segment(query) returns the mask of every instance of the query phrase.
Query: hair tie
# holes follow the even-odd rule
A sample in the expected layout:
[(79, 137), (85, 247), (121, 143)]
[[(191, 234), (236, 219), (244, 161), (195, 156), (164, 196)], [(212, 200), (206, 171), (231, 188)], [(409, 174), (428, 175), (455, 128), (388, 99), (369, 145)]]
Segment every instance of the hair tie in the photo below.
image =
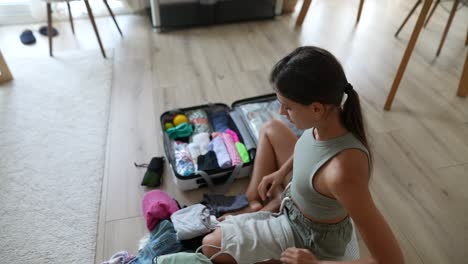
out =
[(347, 84), (346, 85), (344, 89), (344, 93), (348, 94), (353, 91), (353, 86), (349, 83)]

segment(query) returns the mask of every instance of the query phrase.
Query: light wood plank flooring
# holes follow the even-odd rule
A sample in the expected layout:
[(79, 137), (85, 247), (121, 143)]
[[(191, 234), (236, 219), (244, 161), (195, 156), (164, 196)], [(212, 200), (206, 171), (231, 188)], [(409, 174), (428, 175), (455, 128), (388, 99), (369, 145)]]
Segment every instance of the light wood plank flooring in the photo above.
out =
[[(436, 58), (435, 54), (448, 14), (441, 7), (437, 10), (427, 28), (423, 30), (398, 92), (391, 112), (383, 112), (383, 105), (417, 17), (412, 18), (397, 39), (393, 34), (415, 1), (393, 0), (367, 0), (364, 6), (360, 24), (354, 25), (359, 1), (323, 0), (313, 2), (302, 29), (292, 27), (298, 12), (271, 20), (187, 29), (163, 33), (153, 33), (148, 17), (133, 15), (117, 17), (124, 33), (124, 39), (120, 38), (109, 18), (97, 19), (104, 45), (114, 51), (113, 87), (106, 164), (97, 240), (96, 263), (108, 258), (115, 252), (125, 249), (136, 253), (138, 240), (147, 232), (141, 214), (141, 199), (146, 190), (139, 185), (144, 170), (135, 168), (133, 162), (147, 162), (154, 156), (163, 155), (163, 149), (158, 118), (165, 110), (211, 102), (231, 102), (238, 99), (271, 92), (268, 82), (268, 73), (274, 63), (299, 45), (317, 45), (332, 51), (342, 62), (349, 80), (360, 94), (372, 143), (375, 162), (371, 188), (376, 203), (389, 222), (402, 246), (408, 263), (468, 263), (468, 217), (468, 100), (455, 95), (467, 49), (464, 44), (468, 22), (468, 8), (458, 10), (440, 57)], [(97, 43), (88, 20), (78, 20), (76, 24), (76, 36), (72, 35), (68, 22), (58, 23), (57, 27), (61, 33), (54, 45), (55, 51), (98, 49)], [(37, 24), (0, 27), (0, 45), (5, 58), (41, 53), (47, 54), (47, 38), (39, 37), (35, 47), (21, 46), (18, 36), (24, 28), (38, 28)], [(205, 189), (185, 193), (176, 189), (166, 169), (163, 188), (183, 204), (198, 203)], [(248, 180), (238, 180), (229, 193), (236, 193), (244, 189)], [(363, 255), (368, 253), (362, 245)]]

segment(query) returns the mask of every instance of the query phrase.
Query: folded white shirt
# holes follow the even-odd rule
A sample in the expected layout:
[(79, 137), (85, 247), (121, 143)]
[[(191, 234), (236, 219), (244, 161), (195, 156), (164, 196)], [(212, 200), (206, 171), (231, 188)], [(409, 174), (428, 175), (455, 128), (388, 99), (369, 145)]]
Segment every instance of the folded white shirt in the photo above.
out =
[(194, 238), (208, 233), (215, 229), (219, 224), (215, 216), (209, 214), (209, 209), (205, 205), (199, 204), (195, 204), (179, 210), (174, 213), (170, 217), (177, 235), (177, 240), (186, 240)]

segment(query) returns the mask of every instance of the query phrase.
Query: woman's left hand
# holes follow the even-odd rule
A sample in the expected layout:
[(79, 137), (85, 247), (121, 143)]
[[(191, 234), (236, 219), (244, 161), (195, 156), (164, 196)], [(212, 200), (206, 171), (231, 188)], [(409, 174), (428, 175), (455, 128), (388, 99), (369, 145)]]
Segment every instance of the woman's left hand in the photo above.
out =
[(287, 248), (281, 255), (280, 260), (282, 263), (291, 264), (317, 264), (318, 260), (313, 253), (306, 249), (298, 248)]

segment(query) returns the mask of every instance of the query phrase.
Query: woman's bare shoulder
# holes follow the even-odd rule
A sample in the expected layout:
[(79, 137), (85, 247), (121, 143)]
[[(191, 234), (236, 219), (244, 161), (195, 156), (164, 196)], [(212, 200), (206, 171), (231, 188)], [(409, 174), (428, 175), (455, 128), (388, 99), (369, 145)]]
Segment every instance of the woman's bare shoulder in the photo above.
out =
[(327, 174), (327, 181), (331, 184), (343, 184), (361, 182), (368, 182), (369, 178), (369, 165), (368, 158), (367, 154), (363, 151), (359, 149), (347, 149), (342, 151), (333, 158), (330, 161), (327, 167), (326, 176)]

